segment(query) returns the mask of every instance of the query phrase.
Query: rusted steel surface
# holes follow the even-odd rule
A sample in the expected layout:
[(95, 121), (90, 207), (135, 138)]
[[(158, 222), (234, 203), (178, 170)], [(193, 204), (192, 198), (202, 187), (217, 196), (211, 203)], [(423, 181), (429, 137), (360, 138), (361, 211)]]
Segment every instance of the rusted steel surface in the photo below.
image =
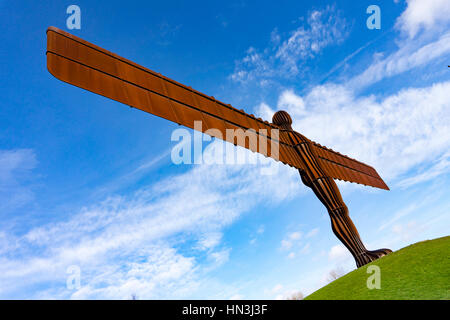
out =
[[(168, 78), (79, 38), (56, 28), (50, 27), (47, 31), (47, 65), (49, 72), (57, 78), (63, 81), (158, 116), (188, 127), (194, 129), (194, 121), (202, 121), (202, 132), (212, 129), (219, 130), (207, 133), (235, 144), (274, 158), (296, 168), (301, 168), (302, 164), (299, 157), (292, 151), (292, 146), (271, 138), (271, 129), (278, 129), (274, 125), (239, 110)], [(227, 137), (226, 129), (236, 130), (234, 136)], [(274, 148), (279, 148), (279, 154), (271, 153)], [(249, 142), (253, 140), (257, 141), (256, 145)], [(244, 132), (235, 129), (246, 130)]]
[[(301, 170), (305, 170), (305, 164), (299, 155), (295, 144), (286, 132), (280, 130), (279, 137), (272, 137), (271, 129), (278, 129), (278, 126), (255, 117), (184, 85), (59, 29), (51, 26), (47, 31), (47, 65), (49, 72), (57, 78), (68, 83), (185, 126), (194, 129), (194, 121), (202, 121), (201, 131), (273, 158)], [(316, 160), (329, 177), (384, 189), (388, 187), (373, 168), (311, 141), (312, 150), (316, 155)], [(228, 137), (226, 129), (241, 129), (247, 131), (235, 131), (235, 136)], [(274, 152), (274, 147), (279, 149), (279, 153)], [(252, 140), (257, 141), (256, 145), (251, 143)], [(209, 129), (216, 129), (216, 131), (206, 131)]]
[(313, 142), (313, 148), (317, 153), (323, 166), (327, 168), (327, 173), (334, 178), (350, 182), (354, 182), (387, 190), (390, 190), (373, 167), (341, 154), (323, 146), (317, 143)]
[(365, 183), (375, 183), (375, 178), (371, 176), (373, 172), (370, 167), (356, 161), (319, 145), (311, 141), (301, 134), (292, 129), (292, 119), (288, 113), (280, 110), (275, 113), (271, 121), (282, 129), (285, 136), (289, 137), (292, 144), (303, 161), (305, 169), (299, 171), (303, 183), (308, 187), (312, 189), (314, 193), (326, 208), (329, 214), (331, 220), (332, 230), (339, 240), (343, 243), (353, 256), (358, 267), (362, 266), (392, 252), (391, 250), (386, 248), (372, 251), (367, 249), (364, 245), (355, 226), (349, 216), (348, 208), (343, 200), (338, 187), (332, 177), (336, 177), (340, 179), (358, 179), (361, 174)]

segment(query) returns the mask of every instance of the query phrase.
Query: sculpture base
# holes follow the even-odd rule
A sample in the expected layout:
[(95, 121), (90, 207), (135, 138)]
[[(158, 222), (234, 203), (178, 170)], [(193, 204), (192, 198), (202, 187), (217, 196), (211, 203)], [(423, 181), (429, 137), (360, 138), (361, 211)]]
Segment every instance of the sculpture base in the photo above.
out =
[(368, 250), (359, 255), (355, 258), (356, 262), (358, 268), (378, 259), (390, 253), (392, 253), (392, 250), (385, 248), (381, 249), (375, 250), (372, 251)]

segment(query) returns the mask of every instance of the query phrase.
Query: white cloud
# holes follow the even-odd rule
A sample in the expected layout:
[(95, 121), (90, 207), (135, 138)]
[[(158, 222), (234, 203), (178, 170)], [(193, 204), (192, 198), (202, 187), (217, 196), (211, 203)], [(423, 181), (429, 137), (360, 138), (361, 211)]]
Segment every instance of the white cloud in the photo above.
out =
[(256, 236), (255, 234), (251, 235), (251, 238), (249, 242), (252, 245), (254, 245), (257, 241), (261, 234), (262, 235), (265, 231), (265, 227), (264, 225), (260, 225), (257, 229), (256, 232)]
[(305, 235), (306, 238), (310, 238), (318, 234), (319, 230), (319, 228), (314, 228)]
[(264, 225), (262, 225), (258, 228), (257, 233), (260, 234), (264, 233), (265, 229)]
[(300, 232), (296, 231), (298, 232), (293, 232), (289, 234), (289, 238), (292, 240), (296, 240), (300, 239), (302, 235), (301, 232)]
[(413, 203), (403, 208), (394, 214), (392, 218), (380, 226), (379, 229), (380, 231), (391, 225), (400, 219), (404, 218), (405, 216), (409, 215), (417, 210), (420, 206), (421, 205), (416, 202)]
[(264, 289), (264, 294), (271, 297), (269, 299), (281, 300), (284, 299), (284, 295), (283, 291), (285, 291), (285, 288), (282, 284), (278, 283), (271, 288), (269, 289)]
[(281, 248), (284, 249), (290, 249), (292, 247), (293, 243), (291, 241), (283, 239), (281, 242)]
[(33, 200), (34, 196), (33, 190), (26, 184), (31, 175), (31, 171), (36, 167), (37, 163), (36, 157), (34, 151), (30, 149), (14, 149), (12, 150), (0, 150), (0, 211), (5, 213), (16, 208), (21, 207)]
[(425, 66), (432, 61), (445, 56), (450, 53), (450, 31), (439, 36), (437, 40), (429, 42), (418, 46), (422, 42), (414, 41), (405, 41), (401, 43), (401, 48), (389, 55), (384, 59), (377, 59), (363, 72), (348, 81), (348, 85), (355, 89), (360, 89), (384, 79), (403, 73), (412, 69)]
[(337, 245), (336, 245), (331, 248), (328, 254), (329, 259), (335, 262), (339, 263), (344, 261), (347, 260), (353, 259), (349, 251), (341, 244)]
[[(282, 250), (286, 250), (291, 249), (294, 245), (298, 243), (302, 236), (302, 233), (299, 231), (293, 231), (295, 232), (290, 232), (290, 233), (286, 235), (284, 239), (282, 239), (281, 244), (281, 248)], [(290, 253), (288, 258), (292, 258), (296, 255), (292, 253)]]
[(392, 228), (392, 232), (393, 232), (399, 236), (403, 241), (409, 241), (415, 237), (419, 234), (424, 230), (425, 230), (425, 226), (420, 225), (418, 224), (413, 220), (405, 224), (395, 224)]
[[(303, 236), (301, 232), (299, 231), (295, 231), (287, 234), (281, 242), (281, 249), (284, 250), (289, 250), (294, 248), (294, 250), (298, 250), (298, 248), (301, 244), (300, 240)], [(296, 253), (294, 251), (290, 251), (288, 255), (286, 256), (290, 259), (292, 259), (296, 257)], [(302, 248), (302, 250), (300, 250), (300, 253), (304, 253)]]
[(305, 254), (307, 254), (311, 252), (310, 246), (311, 246), (310, 242), (309, 242), (305, 244), (301, 250), (300, 253)]
[(225, 263), (229, 260), (230, 250), (231, 249), (222, 249), (224, 250), (213, 252), (210, 255), (214, 261), (215, 262), (215, 266), (219, 266)]
[[(321, 77), (321, 82), (325, 80), (331, 75), (341, 68), (347, 66), (347, 63), (354, 58), (361, 52), (367, 48), (373, 43), (377, 41), (380, 36), (366, 43), (348, 55), (341, 61), (332, 67), (325, 75)], [(380, 53), (376, 52), (373, 56), (374, 61), (378, 61), (383, 55), (383, 53)]]
[(273, 292), (271, 293), (276, 293), (282, 290), (283, 289), (283, 285), (279, 284), (278, 284), (274, 286), (271, 291)]
[[(416, 192), (415, 201), (394, 213), (392, 219), (388, 220), (379, 230), (385, 230), (383, 237), (376, 241), (379, 243), (367, 243), (367, 247), (376, 247), (401, 248), (414, 242), (428, 239), (432, 239), (448, 235), (448, 227), (450, 220), (448, 213), (450, 209), (449, 203), (445, 201), (447, 193), (445, 180), (440, 182), (431, 184), (417, 193)], [(379, 244), (380, 239), (383, 242)]]
[[(450, 34), (448, 30), (450, 23), (450, 5), (447, 0), (407, 0), (408, 6), (396, 22), (396, 28), (410, 37), (395, 39), (399, 49), (390, 54), (382, 52), (376, 52), (365, 71), (353, 78), (348, 80), (348, 84), (355, 89), (360, 89), (386, 78), (394, 76), (413, 69), (426, 66), (431, 62), (444, 57), (450, 52)], [(283, 40), (277, 29), (271, 33), (272, 46), (260, 51), (252, 47), (248, 49), (245, 57), (237, 62), (234, 73), (230, 77), (235, 81), (245, 82), (251, 80), (255, 81), (262, 85), (274, 81), (276, 77), (287, 78), (294, 78), (300, 75), (301, 68), (306, 61), (315, 57), (327, 46), (339, 44), (348, 36), (348, 28), (347, 23), (333, 7), (328, 6), (323, 10), (310, 12), (305, 24), (293, 31), (287, 39)], [(378, 39), (377, 38), (366, 43), (330, 70), (322, 79), (326, 78), (344, 65), (357, 54)], [(419, 37), (415, 37), (422, 28), (426, 31)]]
[[(63, 221), (57, 221), (29, 230), (24, 236), (5, 235), (1, 239), (5, 244), (0, 262), (0, 296), (7, 298), (13, 297), (18, 292), (22, 292), (21, 298), (31, 297), (126, 298), (135, 293), (140, 298), (155, 298), (192, 296), (200, 279), (207, 280), (209, 270), (227, 262), (231, 248), (224, 248), (221, 242), (221, 229), (262, 201), (266, 203), (281, 201), (298, 193), (300, 187), (296, 170), (281, 167), (277, 175), (260, 176), (260, 165), (205, 165), (196, 167), (184, 174), (167, 178), (152, 186), (140, 190), (128, 197), (111, 197), (98, 204), (88, 206), (77, 213), (60, 214), (69, 218)], [(82, 270), (82, 288), (75, 293), (65, 289), (66, 267), (77, 264)], [(202, 256), (182, 251), (178, 246), (187, 241), (196, 241), (196, 250), (205, 250), (206, 262), (197, 261)], [(52, 291), (35, 291), (33, 296), (22, 295), (25, 289), (38, 284), (43, 287), (53, 282)], [(278, 184), (279, 178), (286, 182), (282, 185)], [(240, 147), (238, 152), (248, 152)]]
[[(348, 80), (348, 85), (355, 89), (360, 89), (366, 87), (383, 79), (389, 78), (417, 68), (422, 68), (429, 65), (435, 60), (445, 67), (447, 65), (444, 59), (450, 52), (450, 32), (447, 31), (450, 26), (450, 3), (446, 0), (407, 0), (407, 8), (396, 21), (396, 29), (409, 36), (395, 39), (398, 49), (389, 55), (382, 52), (377, 52), (368, 66), (362, 73)], [(367, 47), (372, 42), (368, 42), (363, 48)], [(329, 74), (335, 71), (334, 67)], [(385, 54), (385, 58), (379, 57)], [(418, 32), (423, 29), (425, 32)], [(339, 64), (336, 68), (340, 68)]]
[(220, 242), (222, 238), (222, 234), (219, 232), (209, 232), (201, 235), (199, 240), (198, 241), (199, 246), (198, 247), (199, 249), (204, 250), (211, 249), (217, 246)]
[(0, 183), (3, 185), (8, 184), (12, 184), (17, 183), (17, 179), (16, 175), (32, 169), (36, 166), (37, 161), (33, 150), (29, 149), (17, 149), (13, 150), (0, 150)]
[(396, 27), (405, 33), (411, 38), (417, 35), (420, 30), (422, 29), (429, 32), (435, 29), (438, 31), (448, 26), (450, 19), (450, 3), (446, 0), (407, 0), (407, 7), (406, 9), (397, 20)]
[(311, 12), (307, 20), (308, 28), (301, 27), (291, 33), (290, 37), (286, 40), (277, 48), (275, 57), (279, 59), (283, 62), (285, 68), (287, 68), (289, 73), (294, 75), (299, 72), (298, 67), (299, 61), (304, 61), (315, 57), (321, 50), (330, 45), (339, 43), (343, 41), (347, 35), (345, 30), (346, 28), (346, 22), (335, 12), (334, 8), (328, 6), (325, 10), (321, 11), (316, 10)]
[(287, 39), (283, 40), (281, 36), (276, 29), (271, 33), (271, 46), (260, 51), (252, 47), (248, 49), (244, 58), (236, 62), (235, 72), (229, 77), (234, 81), (245, 82), (253, 80), (257, 80), (262, 84), (267, 83), (267, 79), (275, 77), (291, 77), (300, 74), (300, 68), (305, 62), (314, 58), (320, 54), (323, 49), (329, 46), (341, 43), (348, 35), (346, 22), (333, 7), (328, 6), (321, 11), (317, 10), (310, 12), (304, 24), (292, 31)]
[(419, 212), (425, 210), (435, 203), (439, 202), (439, 199), (444, 196), (445, 197), (441, 189), (439, 188), (435, 190), (433, 185), (431, 189), (427, 189), (424, 193), (426, 195), (422, 195), (416, 199), (412, 199), (408, 204), (397, 211), (392, 213), (390, 218), (385, 220), (385, 222), (379, 227), (379, 231), (387, 229), (395, 224), (399, 223), (406, 218), (412, 215), (419, 215)]
[[(81, 288), (72, 294), (70, 298), (77, 299), (101, 298), (108, 299), (127, 299), (133, 294), (137, 294), (140, 298), (179, 297), (183, 294), (187, 294), (186, 290), (194, 290), (197, 286), (194, 275), (195, 263), (194, 259), (185, 257), (179, 254), (172, 248), (161, 246), (152, 246), (145, 249), (146, 253), (143, 257), (143, 261), (126, 263), (120, 266), (116, 265), (111, 268), (102, 268), (102, 272), (96, 272), (95, 277), (89, 278), (89, 282), (82, 284)], [(82, 268), (82, 277), (84, 273)]]
[(230, 77), (233, 81), (243, 82), (254, 79), (257, 77), (265, 77), (269, 78), (273, 76), (275, 71), (272, 66), (273, 62), (269, 58), (265, 57), (268, 55), (268, 49), (263, 53), (258, 52), (255, 48), (251, 47), (247, 50), (245, 57), (241, 60), (237, 62), (236, 68), (234, 72)]
[[(450, 121), (450, 82), (442, 82), (423, 88), (409, 88), (379, 100), (374, 95), (368, 96), (356, 97), (353, 91), (346, 87), (332, 84), (314, 87), (306, 96), (297, 98), (301, 109), (305, 111), (305, 116), (293, 116), (293, 128), (317, 142), (375, 167), (384, 179), (391, 181), (395, 179), (403, 186), (433, 178), (436, 172), (425, 177), (418, 167), (433, 162), (438, 173), (448, 172), (448, 152), (450, 145), (449, 125)], [(261, 105), (260, 114), (267, 119), (275, 112), (266, 105)], [(296, 114), (295, 105), (288, 105), (286, 109), (292, 115)], [(412, 178), (416, 173), (421, 179)], [(416, 170), (415, 174), (410, 174), (412, 169)], [(408, 172), (408, 177), (402, 178)]]
[(406, 188), (415, 184), (431, 180), (446, 173), (446, 172), (450, 171), (450, 153), (447, 152), (433, 162), (430, 167), (420, 171), (419, 173), (413, 176), (402, 179), (398, 184), (400, 187), (404, 187)]
[(278, 108), (282, 110), (290, 110), (294, 113), (290, 116), (297, 118), (302, 116), (306, 114), (306, 109), (304, 101), (302, 98), (295, 94), (293, 90), (288, 89), (282, 92), (278, 100)]

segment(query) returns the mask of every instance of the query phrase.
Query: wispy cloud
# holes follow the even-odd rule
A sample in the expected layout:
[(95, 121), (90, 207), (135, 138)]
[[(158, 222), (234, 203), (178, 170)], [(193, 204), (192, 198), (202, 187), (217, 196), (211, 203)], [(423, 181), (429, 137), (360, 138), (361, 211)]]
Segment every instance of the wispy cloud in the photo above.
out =
[[(116, 196), (87, 207), (76, 214), (67, 214), (72, 217), (66, 221), (53, 222), (31, 230), (22, 236), (5, 235), (2, 241), (6, 241), (5, 248), (12, 248), (3, 252), (0, 265), (0, 296), (11, 297), (30, 286), (44, 286), (54, 282), (52, 292), (35, 291), (32, 297), (42, 297), (48, 294), (54, 297), (93, 298), (125, 298), (134, 293), (143, 298), (155, 298), (174, 297), (194, 292), (199, 278), (213, 268), (227, 262), (230, 250), (221, 243), (221, 229), (229, 224), (256, 205), (269, 199), (276, 202), (295, 195), (299, 189), (298, 178), (294, 171), (283, 167), (276, 176), (260, 176), (258, 165), (205, 165), (196, 167), (184, 174), (168, 178), (152, 186), (140, 190), (129, 196)], [(76, 293), (65, 289), (66, 270), (69, 265), (78, 265), (82, 272), (82, 286)], [(179, 247), (187, 241), (193, 243), (192, 249), (185, 252)], [(282, 188), (276, 182), (279, 178), (285, 181)], [(239, 152), (249, 152), (241, 148)]]
[(338, 245), (333, 246), (330, 250), (328, 254), (329, 259), (334, 262), (339, 263), (353, 259), (350, 253), (342, 244), (338, 244)]
[(450, 31), (441, 35), (437, 40), (423, 44), (419, 47), (418, 44), (423, 42), (412, 41), (408, 40), (404, 41), (399, 49), (385, 58), (378, 61), (374, 61), (365, 71), (349, 80), (348, 85), (354, 89), (358, 89), (366, 87), (381, 80), (400, 74), (413, 69), (425, 66), (433, 61), (450, 53)]
[(302, 236), (302, 233), (298, 231), (296, 231), (294, 232), (288, 233), (281, 242), (281, 249), (287, 250), (292, 248), (294, 244), (298, 243)]
[(299, 62), (311, 59), (320, 53), (325, 47), (342, 42), (347, 37), (346, 24), (345, 19), (341, 18), (333, 7), (328, 6), (325, 10), (321, 11), (316, 10), (311, 12), (307, 20), (308, 28), (303, 26), (293, 31), (288, 39), (282, 42), (276, 51), (275, 57), (281, 60), (283, 65), (287, 70), (287, 72), (294, 75), (299, 72), (298, 65)]
[(414, 0), (407, 0), (407, 8), (397, 19), (394, 30), (400, 32), (395, 40), (398, 48), (390, 54), (386, 54), (385, 58), (379, 59), (376, 56), (373, 61), (369, 61), (368, 67), (360, 74), (348, 80), (348, 85), (355, 89), (359, 89), (364, 88), (381, 80), (389, 78), (403, 73), (408, 71), (426, 66), (433, 62), (438, 61), (450, 53), (450, 32), (447, 31), (450, 24), (450, 7), (447, 0), (432, 0), (428, 1)]
[(328, 6), (324, 9), (310, 12), (304, 23), (296, 29), (290, 32), (288, 37), (284, 39), (275, 28), (271, 35), (271, 45), (261, 51), (251, 46), (247, 51), (245, 57), (236, 62), (236, 66), (234, 72), (230, 77), (233, 81), (244, 82), (255, 80), (261, 83), (277, 77), (293, 77), (299, 75), (301, 66), (306, 62), (318, 56), (326, 47), (341, 43), (348, 35), (348, 26), (346, 21), (333, 6)]
[(105, 196), (113, 193), (118, 191), (122, 188), (125, 188), (136, 183), (141, 179), (157, 168), (164, 163), (164, 159), (169, 164), (171, 149), (169, 148), (164, 151), (158, 155), (153, 157), (142, 160), (133, 170), (127, 171), (121, 175), (115, 178), (110, 182), (103, 186), (98, 188), (95, 192), (98, 197)]
[(388, 229), (394, 225), (400, 222), (404, 222), (405, 218), (408, 218), (412, 215), (419, 215), (419, 212), (425, 210), (433, 204), (438, 202), (440, 198), (444, 195), (444, 192), (434, 186), (432, 186), (423, 192), (426, 195), (422, 195), (416, 199), (411, 200), (408, 205), (406, 205), (399, 210), (395, 212), (393, 212), (390, 218), (385, 220), (385, 221), (379, 228), (380, 231), (386, 229)]
[(314, 228), (305, 235), (305, 238), (309, 238), (313, 237), (318, 234), (319, 230), (318, 228)]
[(435, 179), (439, 176), (443, 175), (450, 171), (450, 156), (449, 151), (433, 161), (427, 168), (420, 168), (417, 174), (409, 177), (406, 177), (399, 181), (398, 186), (406, 188), (415, 184), (424, 182)]
[(2, 213), (6, 213), (14, 209), (21, 207), (25, 204), (30, 202), (33, 198), (34, 194), (31, 188), (27, 184), (31, 175), (31, 171), (37, 166), (37, 160), (34, 151), (30, 149), (14, 149), (12, 150), (0, 150), (0, 210)]
[(325, 75), (321, 77), (320, 83), (322, 83), (327, 80), (330, 76), (346, 66), (348, 66), (349, 62), (356, 57), (360, 53), (367, 49), (369, 47), (380, 39), (384, 37), (390, 33), (384, 33), (374, 39), (370, 41), (369, 41), (348, 55), (341, 61), (332, 67)]

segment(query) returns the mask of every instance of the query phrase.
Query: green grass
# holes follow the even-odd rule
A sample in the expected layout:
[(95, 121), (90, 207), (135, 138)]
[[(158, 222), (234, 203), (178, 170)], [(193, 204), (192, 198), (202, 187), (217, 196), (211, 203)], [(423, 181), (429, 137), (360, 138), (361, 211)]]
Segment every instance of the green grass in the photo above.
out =
[[(390, 300), (440, 299), (450, 300), (450, 236), (441, 238), (420, 242), (401, 249), (347, 274), (308, 296), (304, 300), (362, 300), (373, 300), (377, 299)], [(367, 273), (367, 268), (372, 265), (380, 267), (381, 281), (381, 289), (367, 289), (367, 279), (374, 273)]]

